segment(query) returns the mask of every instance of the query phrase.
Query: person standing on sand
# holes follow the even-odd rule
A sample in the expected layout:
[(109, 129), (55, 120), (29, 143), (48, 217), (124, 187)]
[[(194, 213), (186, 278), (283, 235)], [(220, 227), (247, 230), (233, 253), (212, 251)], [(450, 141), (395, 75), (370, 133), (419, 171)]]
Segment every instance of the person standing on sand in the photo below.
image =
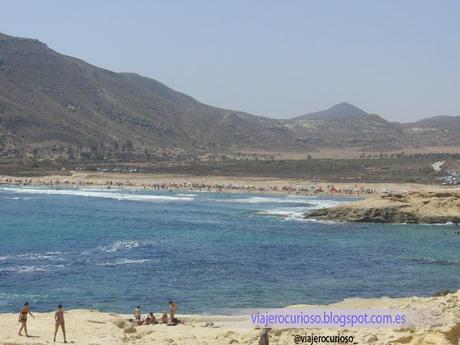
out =
[(269, 341), (268, 330), (266, 329), (264, 329), (262, 333), (258, 344), (261, 345), (269, 345)]
[(63, 307), (60, 303), (58, 306), (58, 309), (55, 314), (55, 323), (54, 342), (56, 341), (56, 337), (59, 327), (61, 327), (64, 339), (64, 343), (67, 343), (66, 337), (65, 324)]
[(22, 336), (22, 330), (24, 329), (26, 337), (29, 337), (27, 330), (27, 317), (29, 313), (35, 320), (35, 318), (33, 314), (32, 314), (30, 310), (29, 303), (27, 302), (25, 302), (23, 307), (19, 315), (19, 321), (21, 324), (21, 326), (18, 333), (19, 336)]
[(173, 301), (174, 300), (170, 300), (169, 302), (170, 310), (170, 319), (172, 322), (175, 318), (175, 314), (177, 306)]

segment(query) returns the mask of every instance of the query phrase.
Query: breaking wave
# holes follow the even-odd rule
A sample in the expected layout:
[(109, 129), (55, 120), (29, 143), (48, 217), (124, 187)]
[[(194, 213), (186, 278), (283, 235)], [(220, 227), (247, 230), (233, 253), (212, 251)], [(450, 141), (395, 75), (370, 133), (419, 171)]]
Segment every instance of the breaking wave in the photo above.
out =
[(426, 257), (422, 259), (414, 259), (413, 261), (417, 262), (415, 263), (430, 265), (454, 265), (452, 266), (460, 265), (460, 260), (453, 260), (435, 259), (430, 257)]
[(112, 266), (125, 265), (138, 264), (136, 265), (143, 264), (148, 262), (152, 262), (152, 260), (151, 259), (118, 259), (120, 260), (112, 261), (102, 262), (95, 265), (102, 266)]
[(194, 197), (188, 196), (175, 196), (153, 195), (126, 193), (117, 192), (99, 191), (64, 189), (49, 189), (27, 188), (15, 188), (5, 187), (0, 189), (9, 192), (24, 194), (58, 195), (65, 195), (85, 197), (100, 198), (113, 199), (127, 201), (141, 201), (152, 202), (175, 201), (190, 201), (194, 200)]
[(16, 266), (3, 267), (5, 268), (0, 268), (0, 272), (24, 273), (33, 273), (44, 272), (53, 271), (57, 268), (62, 268), (65, 266), (63, 265), (14, 265)]
[(106, 253), (111, 253), (123, 250), (132, 250), (130, 249), (149, 247), (150, 247), (155, 245), (159, 243), (156, 241), (152, 241), (132, 240), (123, 240), (119, 241), (116, 241), (111, 244), (107, 246), (101, 246), (97, 248), (100, 251)]

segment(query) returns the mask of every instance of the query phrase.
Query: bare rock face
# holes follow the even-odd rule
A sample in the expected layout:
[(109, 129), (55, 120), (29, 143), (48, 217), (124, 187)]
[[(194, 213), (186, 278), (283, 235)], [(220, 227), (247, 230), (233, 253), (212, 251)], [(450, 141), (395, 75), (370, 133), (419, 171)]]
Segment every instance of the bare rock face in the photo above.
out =
[(305, 218), (351, 222), (390, 223), (424, 223), (428, 224), (453, 222), (454, 223), (460, 223), (460, 194), (453, 192), (446, 192), (442, 193), (412, 193), (405, 195), (400, 194), (394, 195), (388, 195), (377, 198), (359, 201), (331, 208), (325, 208), (313, 211), (305, 216)]
[(400, 208), (396, 207), (374, 208), (360, 208), (334, 207), (336, 208), (324, 209), (320, 209), (313, 212), (306, 216), (308, 218), (321, 219), (336, 220), (348, 222), (359, 222), (382, 223), (419, 223), (418, 219), (413, 214), (402, 212)]

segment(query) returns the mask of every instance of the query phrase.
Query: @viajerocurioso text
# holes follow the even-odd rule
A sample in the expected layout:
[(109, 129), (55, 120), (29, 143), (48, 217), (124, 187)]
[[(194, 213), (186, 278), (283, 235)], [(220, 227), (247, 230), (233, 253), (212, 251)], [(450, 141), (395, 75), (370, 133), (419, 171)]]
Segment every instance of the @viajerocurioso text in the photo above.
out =
[(316, 344), (358, 344), (354, 341), (354, 337), (351, 335), (339, 335), (341, 334), (333, 335), (316, 335), (313, 333), (309, 334), (305, 333), (306, 334), (295, 334), (293, 339), (295, 344), (307, 344), (311, 345)]

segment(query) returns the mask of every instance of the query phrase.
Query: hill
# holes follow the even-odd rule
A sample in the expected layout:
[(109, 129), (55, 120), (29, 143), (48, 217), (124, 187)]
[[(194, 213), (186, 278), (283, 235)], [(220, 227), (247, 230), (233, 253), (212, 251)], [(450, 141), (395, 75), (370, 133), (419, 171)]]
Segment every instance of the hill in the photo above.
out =
[(431, 128), (441, 130), (456, 131), (460, 131), (460, 116), (435, 116), (420, 120), (409, 125), (413, 127), (426, 128)]
[(217, 108), (203, 104), (152, 79), (129, 73), (116, 73), (96, 67), (74, 58), (58, 54), (39, 41), (0, 35), (0, 130), (3, 146), (10, 146), (15, 136), (23, 140), (23, 146), (45, 152), (57, 149), (62, 151), (62, 145), (81, 151), (90, 150), (101, 152), (118, 152), (122, 153), (151, 151), (159, 154), (184, 150), (222, 151), (234, 145), (248, 147), (272, 147), (273, 143), (285, 145), (290, 140), (285, 128), (277, 126), (275, 121), (234, 111)]
[(426, 118), (413, 123), (401, 124), (407, 135), (407, 142), (414, 146), (422, 146), (426, 145), (431, 146), (460, 146), (460, 116), (436, 116), (432, 117)]
[[(256, 116), (239, 111), (223, 109), (204, 104), (153, 79), (130, 73), (117, 73), (93, 66), (79, 59), (59, 54), (38, 40), (21, 38), (0, 34), (0, 157), (7, 158), (15, 157), (32, 159), (71, 160), (100, 160), (104, 159), (140, 161), (144, 160), (181, 159), (199, 156), (259, 152), (292, 152), (303, 153), (324, 148), (355, 148), (361, 150), (398, 149), (412, 144), (423, 145), (426, 141), (423, 136), (414, 133), (411, 126), (390, 122), (377, 115), (370, 114), (348, 103), (341, 103), (326, 110), (287, 120), (279, 120)], [(458, 130), (449, 141), (437, 140), (445, 136), (443, 131), (437, 131), (429, 137), (429, 142), (437, 142), (446, 145), (459, 140)], [(452, 126), (443, 118), (442, 122), (451, 130)]]
[(328, 109), (320, 111), (307, 114), (297, 117), (293, 118), (294, 121), (305, 120), (332, 120), (343, 119), (356, 116), (362, 116), (369, 115), (365, 111), (353, 105), (346, 102), (342, 102), (333, 106)]

